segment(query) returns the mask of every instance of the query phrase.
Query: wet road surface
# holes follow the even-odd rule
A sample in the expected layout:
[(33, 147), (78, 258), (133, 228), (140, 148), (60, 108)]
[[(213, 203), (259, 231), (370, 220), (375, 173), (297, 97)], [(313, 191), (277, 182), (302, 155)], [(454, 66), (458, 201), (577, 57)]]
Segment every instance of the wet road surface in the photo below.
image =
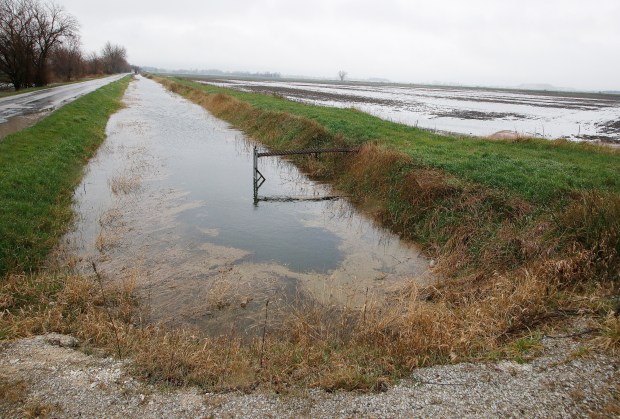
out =
[(121, 74), (93, 80), (71, 84), (0, 98), (0, 139), (10, 133), (31, 125), (54, 110), (78, 98), (125, 76), (125, 74)]

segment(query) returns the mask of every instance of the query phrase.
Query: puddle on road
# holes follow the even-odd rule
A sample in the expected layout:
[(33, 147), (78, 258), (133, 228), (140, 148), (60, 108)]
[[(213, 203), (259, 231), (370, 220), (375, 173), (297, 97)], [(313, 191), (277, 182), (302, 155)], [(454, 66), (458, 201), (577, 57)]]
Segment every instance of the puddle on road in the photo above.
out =
[(22, 116), (15, 116), (8, 119), (4, 122), (0, 123), (0, 141), (12, 133), (16, 132), (33, 125), (43, 118), (49, 114), (46, 112), (41, 112)]
[[(82, 183), (75, 192), (77, 222), (74, 231), (65, 237), (63, 253), (81, 271), (92, 273), (92, 261), (107, 280), (135, 281), (136, 288), (149, 307), (151, 320), (174, 324), (194, 325), (212, 333), (227, 333), (232, 329), (250, 334), (267, 300), (277, 309), (296, 304), (301, 299), (313, 299), (329, 305), (359, 307), (369, 298), (377, 298), (406, 279), (428, 275), (428, 263), (415, 248), (356, 214), (345, 200), (323, 201), (262, 202), (254, 205), (252, 191), (252, 146), (241, 133), (207, 113), (204, 109), (168, 92), (151, 80), (140, 78), (130, 85), (125, 97), (126, 107), (111, 118), (107, 127), (108, 138), (88, 167)], [(311, 182), (287, 162), (273, 158), (262, 158), (258, 164), (267, 181), (260, 191), (263, 196), (325, 196), (331, 193), (328, 187)]]

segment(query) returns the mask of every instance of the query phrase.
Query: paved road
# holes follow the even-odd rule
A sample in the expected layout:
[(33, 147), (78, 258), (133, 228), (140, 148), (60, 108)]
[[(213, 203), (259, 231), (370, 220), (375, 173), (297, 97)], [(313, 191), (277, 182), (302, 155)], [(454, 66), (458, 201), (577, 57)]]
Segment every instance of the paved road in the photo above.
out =
[(0, 124), (6, 123), (11, 118), (18, 116), (25, 116), (31, 114), (45, 112), (50, 112), (77, 98), (93, 91), (103, 86), (119, 79), (126, 75), (120, 74), (94, 80), (66, 85), (51, 88), (2, 98), (0, 98)]

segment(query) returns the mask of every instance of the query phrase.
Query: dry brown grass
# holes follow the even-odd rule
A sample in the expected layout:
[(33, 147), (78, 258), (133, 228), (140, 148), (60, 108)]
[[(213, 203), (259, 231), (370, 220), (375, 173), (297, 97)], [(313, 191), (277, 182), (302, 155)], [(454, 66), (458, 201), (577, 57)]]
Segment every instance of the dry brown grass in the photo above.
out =
[[(483, 358), (492, 352), (519, 359), (522, 354), (515, 352), (515, 339), (532, 334), (529, 330), (572, 313), (591, 313), (594, 317), (593, 300), (602, 305), (609, 290), (602, 288), (582, 299), (559, 281), (549, 283), (549, 267), (543, 264), (537, 267), (494, 277), (479, 288), (453, 289), (447, 286), (435, 288), (434, 292), (411, 285), (387, 302), (369, 301), (364, 310), (336, 309), (305, 298), (294, 304), (283, 322), (267, 328), (264, 348), (260, 336), (247, 340), (233, 333), (221, 336), (208, 336), (191, 329), (172, 329), (143, 322), (139, 305), (133, 297), (133, 285), (101, 291), (93, 279), (67, 275), (10, 276), (2, 285), (1, 294), (12, 296), (3, 300), (0, 331), (6, 338), (51, 332), (72, 334), (80, 339), (84, 348), (101, 348), (113, 355), (119, 346), (122, 357), (132, 357), (136, 373), (153, 381), (177, 385), (197, 384), (212, 391), (251, 390), (259, 386), (266, 386), (279, 392), (300, 386), (353, 390), (381, 391), (397, 378), (410, 373), (415, 367)], [(620, 348), (618, 319), (612, 314), (602, 323), (593, 343), (604, 350), (613, 352)]]
[[(342, 190), (351, 194), (359, 207), (403, 235), (423, 243), (428, 254), (438, 259), (437, 270), (445, 279), (433, 287), (420, 288), (414, 281), (386, 302), (368, 301), (363, 310), (336, 309), (306, 298), (291, 306), (285, 321), (267, 327), (264, 345), (260, 338), (244, 340), (234, 334), (219, 337), (205, 336), (194, 330), (170, 329), (144, 323), (130, 286), (125, 289), (108, 289), (105, 301), (93, 279), (64, 275), (9, 276), (0, 286), (0, 334), (11, 337), (52, 331), (77, 335), (85, 346), (101, 347), (114, 354), (118, 343), (124, 356), (131, 356), (140, 375), (176, 385), (197, 384), (213, 390), (250, 390), (261, 384), (282, 392), (293, 386), (315, 386), (330, 390), (384, 390), (387, 384), (420, 366), (483, 358), (499, 353), (507, 357), (519, 357), (534, 332), (568, 316), (587, 315), (599, 323), (593, 344), (610, 353), (620, 348), (620, 328), (612, 296), (618, 296), (620, 197), (591, 191), (568, 199), (562, 206), (541, 210), (516, 197), (470, 184), (435, 169), (420, 166), (407, 155), (369, 143), (355, 157), (298, 161), (304, 169), (329, 178)], [(226, 95), (207, 95), (169, 81), (161, 82), (171, 89), (210, 109), (214, 114), (238, 125), (271, 147), (306, 147), (344, 141), (330, 136), (323, 128), (310, 121), (275, 112), (261, 112)], [(225, 283), (214, 286), (213, 299), (207, 302), (215, 307), (237, 297), (235, 291)]]
[(57, 406), (39, 401), (35, 400), (27, 403), (24, 407), (22, 411), (24, 418), (47, 418), (56, 411), (59, 410)]
[(613, 353), (617, 353), (620, 348), (620, 318), (614, 312), (610, 312), (607, 317), (602, 323), (600, 332), (598, 337), (593, 340), (598, 346), (603, 348), (607, 351)]
[(26, 399), (28, 391), (28, 386), (26, 382), (22, 380), (15, 380), (10, 377), (0, 373), (0, 401), (2, 404), (13, 405), (21, 403)]
[(130, 175), (122, 175), (116, 176), (110, 179), (109, 183), (111, 189), (114, 194), (122, 194), (126, 195), (136, 191), (140, 188), (141, 182), (141, 178), (137, 175), (134, 174)]

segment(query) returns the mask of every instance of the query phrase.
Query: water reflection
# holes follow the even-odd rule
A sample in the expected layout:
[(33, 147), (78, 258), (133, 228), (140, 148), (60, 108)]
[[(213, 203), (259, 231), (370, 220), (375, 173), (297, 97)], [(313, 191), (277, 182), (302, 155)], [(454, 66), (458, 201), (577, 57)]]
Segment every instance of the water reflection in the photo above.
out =
[(93, 260), (106, 278), (134, 282), (140, 294), (150, 306), (152, 320), (195, 325), (215, 333), (224, 333), (232, 326), (248, 331), (252, 330), (254, 317), (268, 298), (274, 307), (292, 305), (297, 298), (315, 299), (324, 303), (353, 306), (363, 304), (368, 294), (378, 295), (407, 278), (425, 275), (428, 264), (415, 248), (358, 215), (345, 200), (336, 198), (328, 186), (310, 181), (289, 162), (274, 158), (261, 160), (261, 169), (268, 180), (261, 189), (262, 199), (254, 206), (252, 191), (252, 146), (242, 134), (210, 115), (201, 108), (169, 93), (153, 81), (141, 78), (131, 84), (125, 98), (127, 106), (110, 119), (107, 141), (90, 164), (83, 182), (75, 192), (76, 210), (79, 215), (75, 230), (66, 239), (67, 246), (78, 267), (88, 272)]

